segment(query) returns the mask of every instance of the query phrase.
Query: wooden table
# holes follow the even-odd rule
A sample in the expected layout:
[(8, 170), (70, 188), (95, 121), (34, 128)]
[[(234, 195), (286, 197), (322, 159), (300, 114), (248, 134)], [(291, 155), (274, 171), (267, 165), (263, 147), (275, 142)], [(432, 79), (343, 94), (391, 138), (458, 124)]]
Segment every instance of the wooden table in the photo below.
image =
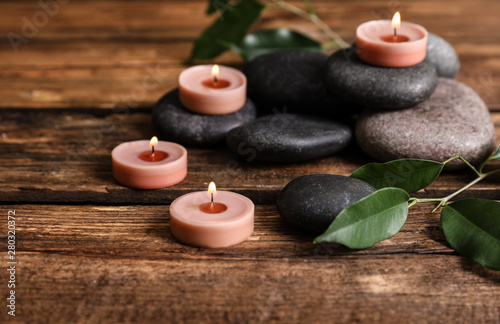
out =
[[(432, 203), (412, 208), (407, 223), (399, 234), (367, 250), (355, 251), (342, 247), (312, 244), (312, 237), (299, 233), (281, 220), (273, 203), (279, 191), (291, 180), (304, 174), (325, 173), (346, 175), (371, 160), (354, 146), (338, 155), (306, 163), (282, 165), (246, 162), (236, 158), (225, 148), (189, 148), (189, 173), (185, 181), (171, 188), (156, 190), (134, 190), (117, 185), (111, 177), (110, 149), (122, 142), (154, 136), (149, 109), (162, 94), (175, 87), (182, 61), (189, 53), (193, 40), (212, 19), (204, 16), (206, 1), (64, 1), (45, 22), (37, 1), (2, 1), (0, 25), (0, 139), (1, 267), (0, 271), (1, 323), (108, 323), (127, 322), (150, 323), (255, 323), (259, 322), (342, 323), (498, 323), (500, 319), (500, 275), (456, 254), (443, 239), (438, 213), (431, 213)], [(403, 19), (423, 25), (451, 42), (461, 58), (462, 66), (458, 79), (475, 89), (484, 98), (500, 133), (500, 1), (413, 0), (403, 3)], [(202, 189), (213, 179), (220, 189), (236, 191), (250, 197), (256, 204), (255, 232), (247, 242), (224, 250), (195, 248), (178, 243), (170, 234), (168, 204), (181, 194)], [(394, 3), (386, 1), (315, 1), (318, 15), (350, 42), (356, 25), (378, 17), (386, 18)], [(8, 296), (7, 215), (15, 210), (16, 238), (16, 317), (7, 316), (6, 300)], [(324, 41), (323, 35), (310, 23), (283, 11), (267, 11), (257, 28), (289, 26)], [(466, 171), (446, 174), (417, 197), (442, 197), (466, 184), (474, 176)], [(480, 183), (461, 196), (500, 199), (499, 177)], [(6, 37), (10, 33), (27, 36), (16, 53)], [(235, 54), (226, 53), (216, 62), (241, 67), (242, 63)], [(154, 86), (145, 87), (145, 78), (154, 79)], [(36, 23), (36, 31), (25, 26)]]

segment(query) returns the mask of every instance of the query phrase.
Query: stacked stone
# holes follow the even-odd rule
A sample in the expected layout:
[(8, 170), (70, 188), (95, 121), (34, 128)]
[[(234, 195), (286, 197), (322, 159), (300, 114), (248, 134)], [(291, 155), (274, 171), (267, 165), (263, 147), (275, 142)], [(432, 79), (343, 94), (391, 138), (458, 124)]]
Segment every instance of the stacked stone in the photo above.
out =
[(248, 97), (245, 103), (237, 112), (221, 115), (212, 115), (200, 114), (192, 111), (183, 106), (179, 98), (179, 89), (174, 89), (159, 100), (153, 109), (152, 114), (153, 123), (160, 137), (160, 138), (182, 144), (188, 146), (211, 146), (224, 144), (226, 133), (230, 130), (240, 125), (250, 121), (256, 118), (257, 112), (255, 105)]

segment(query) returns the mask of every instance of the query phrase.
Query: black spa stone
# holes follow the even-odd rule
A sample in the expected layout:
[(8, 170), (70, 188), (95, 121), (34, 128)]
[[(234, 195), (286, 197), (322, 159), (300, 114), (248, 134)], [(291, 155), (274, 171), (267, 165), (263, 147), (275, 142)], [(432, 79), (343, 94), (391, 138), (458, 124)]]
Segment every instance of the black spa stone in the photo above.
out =
[(235, 128), (228, 132), (226, 140), (229, 147), (234, 153), (250, 161), (281, 162), (299, 162), (328, 156), (346, 147), (352, 138), (352, 130), (346, 125), (312, 116), (289, 114), (278, 114), (265, 116)]
[(460, 61), (456, 52), (452, 46), (448, 42), (442, 38), (429, 32), (428, 37), (427, 53), (425, 61), (432, 63), (435, 67), (439, 76), (449, 78), (454, 78), (459, 71), (460, 67)]
[(302, 50), (282, 50), (260, 55), (246, 65), (244, 72), (247, 77), (247, 84), (248, 94), (262, 112), (270, 113), (274, 110), (283, 111), (284, 107), (289, 112), (304, 113), (325, 116), (349, 115), (361, 111), (360, 107), (348, 103), (332, 96), (327, 89), (324, 79), (324, 67), (327, 59), (327, 55), (317, 52)]
[(426, 61), (413, 66), (401, 68), (392, 68), (375, 66), (362, 62), (356, 55), (354, 49), (345, 49), (338, 51), (330, 56), (326, 65), (326, 83), (333, 94), (347, 101), (372, 108), (389, 109), (402, 109), (412, 107), (425, 100), (433, 93), (437, 86), (438, 76), (434, 65)]
[(226, 134), (231, 129), (256, 118), (256, 110), (255, 106), (249, 98), (241, 109), (234, 113), (223, 115), (205, 115), (192, 112), (184, 107), (179, 100), (178, 88), (167, 94), (159, 100), (153, 109), (152, 114), (153, 123), (161, 139), (176, 142), (187, 146), (218, 145), (224, 143)]
[(376, 191), (374, 187), (363, 181), (353, 178), (338, 175), (322, 174), (315, 174), (302, 176), (293, 180), (282, 190), (277, 199), (277, 210), (281, 217), (297, 228), (304, 231), (320, 234), (326, 230), (344, 208)]

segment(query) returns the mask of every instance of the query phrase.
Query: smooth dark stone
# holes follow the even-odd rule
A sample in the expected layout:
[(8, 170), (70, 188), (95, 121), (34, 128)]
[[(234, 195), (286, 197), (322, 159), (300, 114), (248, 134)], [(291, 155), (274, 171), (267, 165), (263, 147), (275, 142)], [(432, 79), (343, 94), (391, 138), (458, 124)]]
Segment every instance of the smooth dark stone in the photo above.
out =
[(332, 154), (347, 146), (352, 137), (352, 131), (348, 126), (335, 122), (312, 116), (289, 114), (276, 114), (262, 117), (233, 129), (227, 133), (227, 144), (232, 151), (250, 161), (283, 162), (299, 162), (327, 156)]
[(282, 190), (277, 199), (277, 210), (281, 217), (299, 229), (319, 234), (325, 231), (343, 209), (376, 191), (376, 189), (364, 181), (353, 178), (338, 175), (322, 174), (316, 174), (302, 176), (293, 180)]
[(329, 92), (324, 81), (324, 67), (327, 59), (327, 55), (317, 52), (302, 50), (282, 50), (264, 54), (257, 57), (246, 65), (244, 72), (247, 77), (247, 84), (248, 94), (256, 104), (259, 110), (270, 114), (274, 110), (282, 111), (286, 106), (287, 112), (303, 113), (326, 116), (347, 115), (361, 111), (360, 107), (346, 102), (332, 96)]
[(152, 114), (153, 123), (161, 139), (172, 141), (181, 144), (189, 146), (212, 145), (224, 144), (226, 133), (231, 129), (256, 118), (256, 110), (255, 106), (249, 98), (241, 109), (234, 113), (223, 115), (208, 115), (198, 114), (184, 108), (179, 100), (178, 89), (175, 89), (160, 99), (153, 109)]
[[(380, 161), (387, 161), (404, 158), (415, 158), (432, 160), (441, 162), (460, 154), (467, 160), (476, 165), (486, 159), (491, 153), (495, 147), (495, 129), (489, 111), (482, 100), (472, 89), (461, 83), (452, 79), (440, 78), (437, 89), (429, 99), (411, 109), (395, 111), (372, 111), (368, 110), (360, 116), (356, 126), (356, 138), (359, 145), (367, 154)], [(448, 169), (460, 168), (466, 165), (455, 159), (446, 165)]]
[(428, 37), (427, 53), (425, 61), (432, 63), (435, 67), (439, 76), (441, 77), (454, 78), (458, 73), (460, 69), (460, 61), (458, 56), (456, 52), (452, 46), (447, 41), (440, 37), (429, 32)]
[(326, 83), (333, 94), (347, 101), (367, 107), (386, 109), (400, 109), (412, 107), (428, 98), (434, 91), (437, 85), (438, 76), (435, 68), (431, 63), (423, 62), (414, 66), (401, 68), (391, 68), (375, 66), (362, 62), (356, 55), (353, 48), (338, 51), (330, 56), (326, 65)]

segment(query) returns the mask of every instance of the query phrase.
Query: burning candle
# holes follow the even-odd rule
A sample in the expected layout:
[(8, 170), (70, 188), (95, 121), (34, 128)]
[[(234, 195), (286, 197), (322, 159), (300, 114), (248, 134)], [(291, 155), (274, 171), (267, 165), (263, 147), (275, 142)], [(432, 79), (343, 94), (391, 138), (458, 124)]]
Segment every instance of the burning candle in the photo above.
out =
[(154, 136), (150, 141), (143, 140), (123, 143), (115, 147), (112, 152), (112, 162), (113, 176), (117, 182), (123, 185), (139, 189), (156, 189), (171, 186), (180, 182), (184, 179), (187, 173), (187, 152), (185, 148), (178, 144), (170, 142), (160, 141)]
[(408, 22), (401, 22), (400, 12), (396, 12), (392, 20), (379, 20), (366, 22), (358, 26), (356, 32), (356, 53), (361, 60), (367, 63), (379, 66), (390, 67), (405, 67), (415, 65), (423, 61), (426, 55), (428, 33), (425, 28), (419, 25)]
[(235, 69), (229, 67), (214, 65), (197, 65), (189, 68), (181, 72), (178, 79), (179, 85), (179, 98), (184, 107), (196, 113), (214, 115), (234, 113), (244, 106), (246, 99), (246, 78), (243, 73)]
[(173, 236), (179, 241), (189, 245), (201, 247), (216, 248), (231, 246), (245, 241), (252, 233), (254, 228), (254, 205), (251, 200), (239, 194), (233, 192), (216, 190), (215, 183), (211, 182), (207, 191), (202, 191), (190, 193), (182, 196), (173, 201), (170, 207), (170, 225)]

